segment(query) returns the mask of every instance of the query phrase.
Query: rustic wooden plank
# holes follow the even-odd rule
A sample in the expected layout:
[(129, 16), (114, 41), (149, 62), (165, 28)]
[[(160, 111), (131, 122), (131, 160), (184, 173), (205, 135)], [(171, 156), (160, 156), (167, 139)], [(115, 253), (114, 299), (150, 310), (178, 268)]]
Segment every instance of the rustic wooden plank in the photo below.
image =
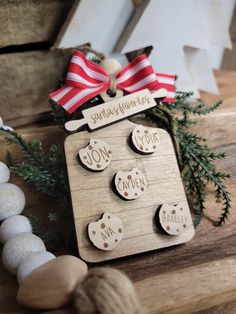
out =
[[(143, 302), (144, 313), (155, 314), (161, 313), (164, 314), (180, 314), (191, 313), (197, 310), (201, 310), (227, 301), (231, 301), (235, 299), (236, 291), (236, 257), (232, 258), (228, 258), (183, 269), (159, 275), (139, 281), (135, 284), (138, 293)], [(156, 298), (157, 302), (153, 303)]]
[(0, 81), (1, 86), (2, 86), (0, 99), (1, 105), (0, 113), (6, 123), (14, 127), (27, 123), (32, 123), (44, 117), (43, 114), (49, 111), (48, 94), (56, 89), (59, 85), (59, 80), (63, 78), (67, 63), (70, 57), (71, 56), (58, 51), (32, 51), (30, 52), (7, 54), (0, 55), (1, 76)]
[(63, 1), (59, 0), (43, 1), (45, 0), (2, 0), (0, 3), (0, 18), (1, 22), (0, 27), (0, 47), (4, 47), (10, 45), (15, 45), (47, 41), (53, 41), (65, 19), (69, 10), (74, 2), (74, 0)]

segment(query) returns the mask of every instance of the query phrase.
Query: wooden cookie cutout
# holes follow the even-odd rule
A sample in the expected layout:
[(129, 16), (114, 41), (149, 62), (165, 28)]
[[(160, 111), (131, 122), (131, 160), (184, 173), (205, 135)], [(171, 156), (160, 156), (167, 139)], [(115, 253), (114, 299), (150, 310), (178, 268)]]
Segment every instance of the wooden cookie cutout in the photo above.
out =
[(93, 244), (93, 245), (99, 249), (109, 251), (114, 249), (121, 241), (123, 237), (123, 224), (120, 218), (113, 214), (106, 212), (105, 212), (102, 217), (101, 219), (96, 222), (93, 222), (88, 225), (88, 232), (89, 238)]
[(192, 227), (192, 222), (191, 217), (189, 214), (189, 210), (187, 207), (183, 206), (180, 204), (162, 204), (159, 213), (159, 220), (162, 227), (169, 235), (179, 235), (186, 231), (186, 229), (191, 225)]
[(160, 143), (160, 139), (156, 128), (146, 127), (141, 125), (137, 125), (132, 132), (131, 138), (134, 146), (137, 151), (143, 154), (149, 154), (155, 152), (158, 147)]
[(79, 157), (83, 165), (88, 169), (94, 171), (101, 171), (107, 168), (110, 162), (111, 162), (112, 154), (110, 147), (107, 143), (101, 140), (97, 139), (91, 139), (89, 144), (84, 148), (79, 150)]
[(144, 174), (137, 168), (134, 168), (130, 171), (118, 171), (115, 176), (115, 184), (117, 192), (124, 198), (128, 200), (131, 200), (139, 198), (144, 192), (147, 186), (147, 180)]

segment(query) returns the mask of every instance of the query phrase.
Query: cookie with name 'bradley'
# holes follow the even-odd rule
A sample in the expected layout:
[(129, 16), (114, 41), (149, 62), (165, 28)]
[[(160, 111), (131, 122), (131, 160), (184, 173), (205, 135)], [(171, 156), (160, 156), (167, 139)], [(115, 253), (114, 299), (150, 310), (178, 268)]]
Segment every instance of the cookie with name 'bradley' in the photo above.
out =
[(192, 226), (192, 221), (191, 216), (187, 207), (182, 204), (164, 204), (160, 206), (159, 215), (159, 221), (161, 226), (164, 230), (164, 231), (170, 235), (179, 235), (184, 232), (191, 226)]

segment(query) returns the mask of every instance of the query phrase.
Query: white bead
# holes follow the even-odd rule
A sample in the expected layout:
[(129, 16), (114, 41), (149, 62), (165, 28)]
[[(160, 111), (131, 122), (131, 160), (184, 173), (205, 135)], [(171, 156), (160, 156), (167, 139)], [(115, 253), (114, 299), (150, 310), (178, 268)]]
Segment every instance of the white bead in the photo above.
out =
[(0, 183), (5, 183), (9, 181), (10, 177), (10, 171), (6, 164), (0, 161)]
[(1, 128), (3, 124), (3, 120), (1, 116), (0, 117), (0, 126)]
[(113, 59), (105, 59), (101, 61), (100, 65), (105, 71), (108, 75), (114, 75), (119, 71), (120, 71), (122, 67), (120, 63), (117, 60)]
[(0, 227), (0, 241), (3, 245), (4, 244), (11, 238), (17, 234), (24, 232), (32, 233), (32, 227), (30, 221), (27, 217), (20, 215), (16, 215), (10, 217), (4, 221), (3, 222)]
[(32, 252), (42, 251), (46, 251), (45, 245), (41, 239), (35, 235), (31, 233), (19, 233), (9, 240), (6, 243), (3, 248), (2, 254), (2, 258), (3, 264), (7, 270), (13, 274), (16, 274), (17, 270), (18, 267), (23, 260), (24, 259)]
[(23, 191), (17, 186), (13, 184), (9, 183), (0, 183), (0, 221), (1, 221), (10, 217), (14, 215), (20, 214), (23, 210), (25, 206), (25, 196)]
[(19, 284), (23, 281), (25, 277), (26, 277), (35, 269), (47, 262), (55, 258), (55, 255), (49, 252), (41, 251), (43, 252), (33, 252), (28, 255), (20, 264), (17, 271), (17, 279)]

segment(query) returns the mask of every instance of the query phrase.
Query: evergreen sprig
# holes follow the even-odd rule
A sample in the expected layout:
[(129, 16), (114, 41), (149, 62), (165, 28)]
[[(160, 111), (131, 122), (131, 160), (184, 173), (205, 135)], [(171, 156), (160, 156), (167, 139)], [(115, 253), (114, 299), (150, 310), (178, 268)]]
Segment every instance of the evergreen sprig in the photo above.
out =
[(68, 204), (70, 197), (67, 175), (65, 164), (65, 158), (62, 149), (56, 145), (52, 145), (47, 153), (44, 152), (42, 144), (40, 141), (36, 141), (26, 142), (18, 132), (1, 129), (0, 130), (8, 135), (5, 138), (9, 144), (16, 144), (21, 147), (24, 157), (24, 161), (20, 163), (16, 164), (10, 153), (8, 155), (8, 159), (11, 171), (22, 179), (27, 182), (33, 183), (38, 191), (46, 194), (61, 202), (63, 204)]
[(203, 102), (199, 102), (192, 104), (188, 103), (188, 98), (192, 96), (192, 93), (177, 92), (175, 105), (170, 103), (162, 106), (158, 106), (150, 110), (146, 113), (146, 117), (166, 129), (171, 134), (177, 155), (178, 161), (181, 171), (182, 176), (195, 216), (194, 223), (196, 227), (200, 222), (203, 216), (205, 208), (205, 200), (209, 183), (213, 183), (215, 190), (215, 197), (216, 203), (222, 203), (222, 213), (219, 218), (215, 223), (216, 227), (222, 225), (228, 217), (230, 212), (231, 204), (230, 194), (227, 190), (224, 184), (225, 180), (231, 178), (228, 173), (217, 171), (215, 161), (226, 157), (225, 152), (215, 152), (208, 147), (206, 138), (191, 133), (191, 126), (197, 123), (197, 120), (192, 117), (206, 115), (217, 109), (223, 102), (220, 100), (211, 106), (206, 106)]

